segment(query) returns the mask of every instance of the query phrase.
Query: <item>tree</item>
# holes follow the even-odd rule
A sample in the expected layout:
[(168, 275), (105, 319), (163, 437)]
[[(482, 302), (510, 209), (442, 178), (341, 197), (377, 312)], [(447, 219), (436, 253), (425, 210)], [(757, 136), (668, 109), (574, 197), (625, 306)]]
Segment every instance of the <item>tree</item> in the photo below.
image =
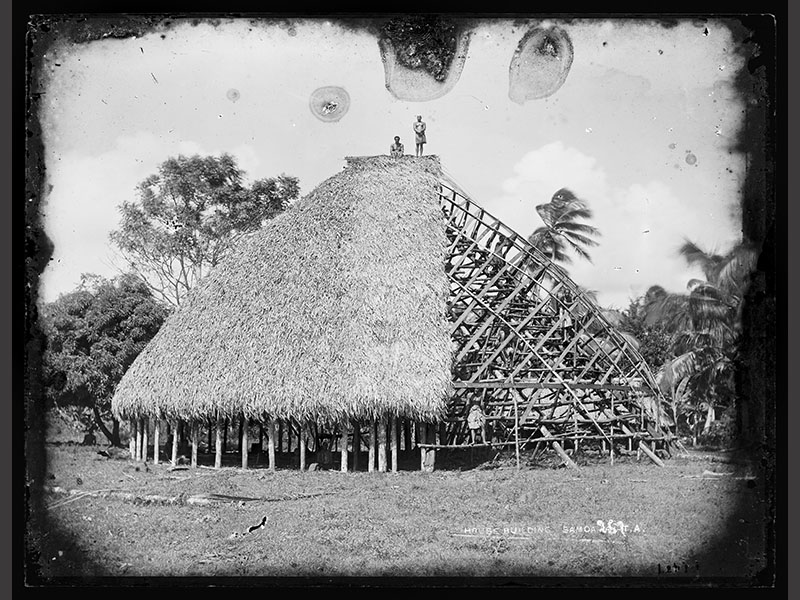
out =
[(239, 237), (260, 227), (264, 221), (284, 211), (299, 194), (299, 182), (297, 178), (283, 174), (276, 178), (259, 179), (248, 187), (243, 184), (245, 174), (230, 155), (224, 154), (218, 157), (182, 156), (167, 159), (158, 167), (158, 173), (147, 178), (137, 186), (138, 200), (123, 202), (120, 207), (122, 217), (119, 229), (111, 233), (110, 238), (119, 249), (131, 269), (139, 275), (157, 298), (177, 307), (187, 292), (212, 268)]
[(674, 412), (683, 414), (690, 427), (695, 443), (700, 432), (707, 434), (718, 410), (728, 408), (736, 402), (735, 372), (739, 359), (742, 301), (757, 260), (756, 251), (746, 243), (739, 243), (724, 255), (705, 252), (692, 242), (686, 241), (679, 250), (689, 265), (699, 265), (707, 280), (691, 279), (688, 284), (688, 294), (670, 294), (659, 286), (653, 286), (647, 292), (644, 303), (645, 323), (651, 325), (660, 324), (671, 336), (671, 355), (660, 371), (659, 378), (663, 390), (671, 395)]
[[(110, 414), (111, 399), (117, 384), (133, 361), (157, 332), (168, 314), (168, 309), (154, 299), (146, 284), (135, 274), (126, 274), (111, 280), (92, 275), (84, 276), (79, 288), (44, 306), (41, 315), (42, 326), (47, 342), (43, 358), (46, 395), (49, 402), (58, 405), (69, 405), (91, 408), (93, 415), (92, 426), (100, 429), (112, 444), (120, 446), (119, 423)], [(103, 419), (112, 418), (112, 429), (107, 427)]]
[(627, 309), (622, 312), (620, 321), (618, 325), (621, 330), (633, 336), (638, 341), (638, 350), (650, 368), (655, 372), (671, 357), (671, 336), (662, 323), (647, 323), (644, 307), (645, 298), (638, 298), (631, 301)]
[(600, 235), (600, 231), (590, 225), (578, 222), (578, 219), (590, 219), (592, 214), (585, 201), (581, 200), (567, 188), (562, 188), (555, 193), (549, 203), (536, 206), (536, 210), (544, 224), (533, 232), (529, 238), (529, 242), (538, 249), (549, 256), (553, 261), (567, 264), (572, 262), (569, 250), (591, 262), (591, 258), (586, 248), (598, 246), (598, 242), (592, 238)]

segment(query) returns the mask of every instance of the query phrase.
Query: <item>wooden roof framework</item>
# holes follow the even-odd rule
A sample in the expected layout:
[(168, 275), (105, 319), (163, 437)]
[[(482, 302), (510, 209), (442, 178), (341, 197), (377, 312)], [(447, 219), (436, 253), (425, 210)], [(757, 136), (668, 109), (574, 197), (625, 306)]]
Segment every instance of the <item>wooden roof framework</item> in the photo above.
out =
[[(611, 325), (594, 302), (555, 264), (526, 240), (461, 193), (451, 181), (442, 180), (439, 193), (440, 205), (447, 218), (448, 257), (445, 267), (451, 286), (447, 307), (452, 337), (457, 346), (453, 358), (453, 393), (448, 403), (446, 435), (439, 440), (439, 446), (457, 446), (471, 444), (465, 417), (472, 401), (480, 404), (486, 416), (488, 441), (494, 446), (554, 443), (558, 450), (564, 444), (600, 447), (613, 451), (614, 444), (636, 445), (657, 461), (652, 450), (661, 446), (669, 452), (670, 432), (659, 425), (658, 416), (647, 409), (664, 401), (650, 370), (634, 346)], [(643, 403), (645, 395), (656, 401)]]

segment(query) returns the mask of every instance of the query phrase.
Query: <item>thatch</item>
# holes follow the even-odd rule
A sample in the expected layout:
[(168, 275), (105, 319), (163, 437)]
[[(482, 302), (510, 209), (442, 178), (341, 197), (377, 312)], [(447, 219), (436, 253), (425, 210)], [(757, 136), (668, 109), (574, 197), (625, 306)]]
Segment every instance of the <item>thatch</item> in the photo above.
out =
[(377, 157), (348, 158), (348, 166), (253, 234), (248, 236), (192, 291), (126, 373), (113, 398), (113, 410), (119, 418), (152, 415), (195, 420), (243, 413), (252, 418), (290, 418), (334, 422), (352, 418), (369, 418), (387, 413), (428, 421), (441, 417), (450, 391), (452, 347), (446, 313), (448, 281), (444, 271), (446, 244), (444, 220), (436, 191), (441, 170), (437, 157)]

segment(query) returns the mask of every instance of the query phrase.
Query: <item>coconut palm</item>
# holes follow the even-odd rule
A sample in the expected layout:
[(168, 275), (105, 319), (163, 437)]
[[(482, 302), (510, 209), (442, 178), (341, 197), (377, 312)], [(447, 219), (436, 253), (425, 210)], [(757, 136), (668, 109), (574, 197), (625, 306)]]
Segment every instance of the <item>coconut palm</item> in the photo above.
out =
[(757, 258), (755, 250), (743, 241), (723, 255), (706, 252), (691, 241), (687, 241), (680, 247), (680, 253), (690, 265), (700, 266), (707, 280), (692, 279), (688, 281), (688, 294), (670, 294), (659, 286), (650, 287), (645, 297), (646, 322), (650, 324), (661, 323), (672, 336), (672, 351), (674, 357), (663, 366), (658, 375), (662, 390), (672, 398), (674, 416), (681, 414), (693, 421), (690, 425), (696, 443), (699, 426), (707, 433), (715, 416), (715, 408), (725, 407), (734, 394), (734, 365), (738, 355), (738, 336), (740, 332), (742, 301)]
[(535, 230), (528, 239), (531, 244), (550, 257), (553, 261), (567, 264), (572, 262), (572, 258), (569, 253), (570, 250), (578, 256), (592, 262), (586, 247), (595, 247), (599, 243), (592, 237), (601, 235), (598, 229), (588, 224), (578, 222), (579, 219), (590, 219), (592, 214), (585, 201), (578, 198), (573, 192), (566, 188), (562, 188), (555, 193), (549, 203), (536, 206), (536, 210), (544, 224)]

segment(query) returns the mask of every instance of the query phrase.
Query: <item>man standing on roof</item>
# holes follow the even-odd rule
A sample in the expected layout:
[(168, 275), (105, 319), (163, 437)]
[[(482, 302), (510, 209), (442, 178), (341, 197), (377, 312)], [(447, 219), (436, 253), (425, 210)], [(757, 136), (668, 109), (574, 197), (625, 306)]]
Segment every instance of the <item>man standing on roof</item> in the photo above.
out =
[(400, 136), (394, 136), (394, 143), (390, 147), (390, 153), (391, 157), (396, 158), (402, 157), (404, 153), (404, 147), (400, 140)]
[(417, 114), (417, 121), (413, 125), (413, 129), (415, 133), (416, 151), (416, 157), (422, 156), (423, 150), (423, 146), (426, 142), (426, 137), (425, 133), (426, 129), (426, 124), (422, 120), (422, 116)]

